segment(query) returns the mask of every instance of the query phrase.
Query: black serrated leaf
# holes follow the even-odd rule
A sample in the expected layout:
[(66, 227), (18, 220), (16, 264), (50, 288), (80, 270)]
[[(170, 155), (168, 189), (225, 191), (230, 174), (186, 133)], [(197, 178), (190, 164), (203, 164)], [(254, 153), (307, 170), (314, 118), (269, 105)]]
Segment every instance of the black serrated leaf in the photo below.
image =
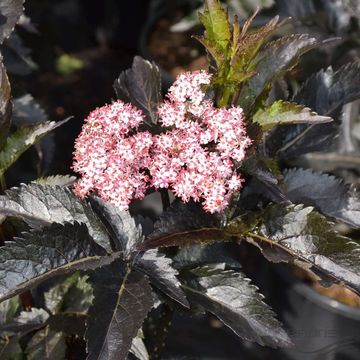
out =
[[(3, 146), (5, 141), (10, 127), (11, 121), (12, 104), (10, 100), (11, 96), (11, 89), (4, 65), (3, 66), (1, 55), (0, 58), (0, 151)], [(1, 10), (1, 4), (0, 7)]]
[(300, 1), (296, 0), (276, 0), (276, 6), (280, 15), (287, 17), (293, 17), (297, 19), (305, 17), (310, 16), (316, 13), (316, 9), (313, 0), (304, 0)]
[(107, 227), (111, 235), (115, 249), (123, 252), (124, 256), (128, 257), (135, 252), (138, 246), (140, 246), (144, 239), (141, 228), (141, 226), (136, 223), (134, 218), (130, 215), (129, 211), (122, 211), (116, 206), (108, 202), (107, 202), (96, 196), (91, 196), (91, 203), (98, 216)]
[(349, 1), (336, 1), (322, 0), (320, 1), (323, 5), (325, 14), (326, 14), (328, 26), (332, 30), (337, 34), (341, 35), (346, 33), (352, 25), (351, 21), (352, 15), (348, 8)]
[(330, 175), (313, 171), (309, 169), (292, 169), (285, 172), (284, 179), (287, 189), (287, 194), (290, 200), (294, 203), (301, 203), (307, 205), (315, 206), (321, 212), (329, 216), (339, 220), (353, 227), (360, 228), (360, 194), (354, 189), (345, 184), (343, 180)]
[(198, 204), (192, 203), (185, 204), (176, 202), (160, 216), (159, 220), (155, 223), (154, 230), (140, 247), (143, 250), (161, 247), (178, 246), (182, 246), (197, 243), (210, 243), (220, 241), (225, 241), (230, 239), (221, 228), (223, 219), (217, 215), (212, 215), (204, 211)]
[(48, 119), (47, 115), (45, 111), (34, 99), (31, 94), (26, 94), (13, 100), (13, 117), (12, 119), (15, 125), (31, 125), (46, 122)]
[(346, 64), (334, 72), (330, 66), (327, 70), (322, 70), (308, 78), (293, 98), (293, 101), (307, 106), (321, 115), (330, 115), (346, 103), (356, 100), (360, 97), (360, 62), (358, 61)]
[(137, 335), (148, 312), (153, 307), (152, 291), (145, 276), (136, 271), (130, 269), (126, 269), (126, 265), (120, 261), (116, 261), (109, 265), (97, 270), (91, 274), (90, 281), (94, 290), (94, 300), (92, 305), (89, 310), (89, 317), (85, 337), (87, 341), (88, 360), (117, 360), (126, 359), (132, 343), (133, 338)]
[(251, 78), (247, 83), (247, 85), (241, 93), (240, 103), (245, 109), (249, 110), (256, 100), (266, 89), (267, 85), (281, 76), (287, 71), (291, 70), (297, 63), (301, 55), (319, 45), (319, 42), (314, 38), (312, 38), (305, 34), (297, 35), (286, 36), (269, 43), (261, 52), (255, 60), (257, 64), (255, 68), (257, 75)]
[(196, 276), (188, 285), (184, 286), (190, 300), (199, 304), (206, 310), (216, 315), (219, 319), (239, 336), (249, 341), (255, 341), (261, 345), (265, 345), (273, 347), (290, 347), (291, 341), (272, 311), (263, 301), (263, 297), (255, 286), (250, 283), (243, 273), (237, 271), (225, 270), (218, 266), (205, 266), (193, 270), (192, 273)]
[(134, 105), (139, 108), (147, 115), (149, 122), (156, 123), (157, 121), (157, 105), (162, 101), (161, 92), (161, 80), (159, 68), (155, 64), (143, 59), (139, 56), (136, 56), (133, 61), (132, 68), (122, 72), (119, 77), (114, 83), (114, 88), (118, 98), (126, 102), (130, 102)]
[(1, 49), (4, 60), (4, 63), (7, 69), (8, 73), (12, 74), (17, 75), (25, 76), (30, 74), (34, 69), (37, 69), (37, 65), (32, 61), (31, 56), (32, 50), (24, 45), (21, 37), (14, 31), (9, 38), (5, 40), (3, 45)]
[(178, 302), (185, 307), (189, 307), (189, 305), (180, 283), (178, 279), (177, 280), (178, 271), (172, 267), (172, 260), (156, 250), (152, 249), (145, 252), (135, 265), (139, 270), (149, 276), (151, 282), (163, 292), (170, 297)]
[(262, 222), (254, 232), (248, 234), (252, 242), (255, 241), (267, 259), (276, 262), (284, 261), (301, 264), (305, 264), (308, 269), (321, 276), (327, 284), (337, 282), (343, 283), (360, 294), (360, 245), (348, 238), (340, 235), (332, 228), (334, 224), (328, 221), (325, 217), (314, 211), (312, 207), (305, 207), (301, 205), (292, 205), (276, 204), (268, 207), (262, 216)]
[(251, 175), (255, 181), (256, 190), (261, 192), (261, 194), (273, 201), (277, 202), (281, 202), (286, 200), (286, 196), (282, 185), (280, 181), (282, 177), (278, 173), (279, 171), (277, 167), (276, 163), (272, 164), (276, 169), (272, 169), (267, 162), (271, 163), (269, 159), (263, 158), (260, 156), (251, 156), (246, 159), (242, 164), (241, 169), (244, 173)]
[(71, 190), (65, 187), (55, 186), (45, 186), (33, 183), (28, 185), (22, 185), (18, 188), (13, 188), (6, 191), (6, 195), (0, 197), (0, 214), (20, 218), (26, 222), (32, 227), (37, 228), (56, 222), (56, 223), (73, 222), (85, 223), (92, 238), (110, 253), (112, 251), (109, 236), (105, 227), (94, 213), (89, 204), (75, 196)]
[[(337, 119), (336, 113), (343, 105), (360, 97), (360, 63), (356, 61), (345, 65), (334, 72), (330, 66), (326, 71), (322, 70), (309, 78), (295, 95), (293, 101), (307, 106), (321, 115), (330, 115)], [(335, 146), (339, 131), (338, 126), (334, 123), (330, 124), (308, 125), (294, 125), (276, 129), (267, 139), (267, 147), (269, 155), (273, 156), (277, 155), (283, 158), (299, 156), (311, 152), (328, 150)]]
[(17, 22), (19, 21), (20, 17), (23, 13), (23, 5), (25, 0), (1, 0), (0, 5), (0, 44), (2, 44), (6, 38), (8, 38), (13, 30)]
[(114, 260), (114, 257), (106, 255), (106, 251), (91, 239), (85, 225), (76, 223), (62, 225), (54, 223), (50, 226), (39, 230), (26, 233), (10, 242), (6, 242), (5, 246), (0, 248), (0, 302), (36, 285), (47, 279), (60, 274), (70, 273), (76, 270), (92, 268), (106, 264)]

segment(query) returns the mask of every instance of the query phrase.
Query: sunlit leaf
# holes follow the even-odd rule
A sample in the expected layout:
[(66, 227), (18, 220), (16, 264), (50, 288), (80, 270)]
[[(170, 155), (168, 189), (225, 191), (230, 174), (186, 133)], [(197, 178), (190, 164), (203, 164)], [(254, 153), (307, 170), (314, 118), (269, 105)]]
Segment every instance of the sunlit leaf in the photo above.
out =
[(321, 277), (326, 285), (332, 283), (343, 283), (360, 294), (360, 244), (348, 238), (338, 234), (334, 229), (334, 224), (328, 221), (325, 217), (314, 211), (312, 207), (305, 207), (301, 205), (291, 205), (278, 204), (269, 206), (261, 216), (261, 222), (254, 231), (247, 233), (252, 243), (256, 243), (267, 259), (277, 262), (288, 262), (301, 265)]
[(257, 123), (261, 126), (264, 131), (269, 131), (274, 127), (278, 125), (295, 124), (300, 123), (315, 124), (331, 122), (333, 120), (329, 117), (325, 116), (321, 116), (314, 112), (309, 108), (304, 106), (293, 103), (278, 100), (271, 105), (267, 107), (259, 109), (253, 116), (253, 121)]
[(97, 217), (88, 203), (80, 199), (69, 189), (65, 187), (55, 186), (46, 186), (32, 183), (28, 185), (22, 185), (18, 188), (13, 188), (5, 191), (5, 195), (0, 196), (0, 214), (13, 217), (20, 218), (34, 228), (39, 228), (54, 223), (77, 222), (86, 224), (92, 238), (110, 253), (112, 250), (108, 233), (105, 227)]
[(150, 281), (163, 292), (170, 297), (178, 302), (185, 307), (189, 307), (189, 305), (185, 295), (181, 287), (179, 280), (177, 279), (178, 271), (172, 267), (172, 260), (164, 255), (160, 253), (156, 250), (150, 250), (145, 252), (141, 258), (137, 261), (136, 268), (137, 268), (144, 273), (149, 276)]
[(84, 269), (92, 269), (114, 261), (114, 257), (106, 255), (105, 250), (95, 243), (91, 238), (88, 233), (85, 225), (76, 223), (62, 225), (54, 223), (49, 227), (27, 233), (23, 233), (21, 237), (16, 238), (4, 246), (0, 248), (0, 301), (7, 299), (27, 289), (31, 288), (45, 280), (58, 275), (71, 273), (77, 270)]
[(33, 145), (48, 133), (67, 122), (70, 119), (66, 119), (59, 122), (47, 122), (35, 125), (29, 126), (21, 126), (13, 133), (8, 137), (3, 149), (0, 153), (0, 175), (4, 174), (9, 167), (31, 146)]
[(194, 301), (199, 304), (206, 310), (212, 313), (216, 316), (239, 336), (249, 341), (255, 341), (261, 345), (265, 345), (273, 347), (290, 347), (291, 341), (272, 311), (263, 301), (263, 297), (258, 291), (257, 287), (251, 284), (244, 274), (238, 271), (228, 270), (224, 270), (217, 266), (204, 266), (204, 267), (194, 269), (191, 274), (196, 275), (188, 285), (184, 286), (190, 300)]

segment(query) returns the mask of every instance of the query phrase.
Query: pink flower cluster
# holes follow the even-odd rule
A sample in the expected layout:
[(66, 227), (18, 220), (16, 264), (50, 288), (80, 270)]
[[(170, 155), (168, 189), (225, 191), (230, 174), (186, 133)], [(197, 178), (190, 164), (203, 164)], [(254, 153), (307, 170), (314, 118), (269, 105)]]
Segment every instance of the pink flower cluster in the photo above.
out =
[(75, 153), (74, 170), (82, 175), (75, 187), (76, 194), (84, 198), (90, 191), (97, 191), (102, 198), (116, 204), (122, 209), (126, 209), (133, 198), (143, 199), (148, 188), (169, 188), (185, 202), (190, 200), (199, 201), (203, 200), (203, 206), (206, 211), (213, 213), (223, 210), (227, 205), (232, 194), (241, 188), (242, 180), (235, 170), (234, 160), (238, 162), (244, 159), (246, 149), (252, 142), (246, 134), (242, 109), (238, 107), (224, 108), (216, 108), (212, 102), (206, 99), (202, 86), (209, 84), (211, 75), (204, 71), (182, 73), (170, 89), (166, 99), (158, 108), (159, 121), (165, 130), (161, 134), (153, 135), (148, 132), (136, 132), (143, 119), (142, 113), (131, 105), (118, 101), (93, 111), (86, 120), (81, 133), (75, 144)]

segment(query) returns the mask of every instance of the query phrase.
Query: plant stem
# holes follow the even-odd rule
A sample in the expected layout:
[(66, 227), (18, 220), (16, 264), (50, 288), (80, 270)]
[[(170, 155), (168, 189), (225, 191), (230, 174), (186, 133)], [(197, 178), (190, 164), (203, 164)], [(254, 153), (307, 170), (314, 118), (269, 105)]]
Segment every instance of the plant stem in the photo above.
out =
[(169, 196), (168, 191), (167, 189), (161, 189), (160, 191), (162, 203), (163, 209), (164, 212), (170, 205), (170, 200)]
[[(148, 350), (149, 354), (151, 360), (156, 360), (160, 359), (161, 354), (165, 346), (166, 339), (170, 328), (174, 310), (169, 304), (163, 303), (160, 307), (160, 316), (156, 320), (156, 325), (151, 337), (153, 339)], [(167, 189), (161, 189), (160, 191), (163, 209), (164, 212), (170, 205), (170, 201), (169, 194)]]
[(0, 176), (0, 189), (2, 193), (6, 188), (6, 184), (5, 175), (2, 173)]

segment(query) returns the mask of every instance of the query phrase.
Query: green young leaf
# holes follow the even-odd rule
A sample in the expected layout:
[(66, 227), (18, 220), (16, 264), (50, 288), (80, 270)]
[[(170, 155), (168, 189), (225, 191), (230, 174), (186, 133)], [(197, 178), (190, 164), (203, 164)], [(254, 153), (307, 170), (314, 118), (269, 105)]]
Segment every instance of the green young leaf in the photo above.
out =
[(23, 5), (25, 0), (1, 0), (0, 5), (0, 16), (1, 20), (0, 25), (0, 45), (9, 37), (20, 17), (23, 13)]
[[(0, 151), (3, 147), (11, 124), (11, 119), (12, 105), (10, 100), (11, 96), (11, 89), (7, 74), (0, 54)], [(0, 26), (0, 37), (1, 35), (1, 24)], [(0, 12), (1, 10), (1, 4), (0, 6)]]
[(68, 175), (55, 175), (53, 176), (42, 177), (33, 181), (33, 183), (39, 184), (44, 186), (48, 185), (49, 186), (55, 186), (68, 187), (72, 186), (75, 182), (76, 181), (76, 177)]
[(263, 301), (263, 297), (258, 291), (257, 287), (251, 284), (249, 279), (241, 272), (229, 270), (224, 270), (219, 266), (205, 266), (191, 271), (195, 276), (188, 285), (184, 286), (190, 300), (199, 304), (206, 310), (212, 313), (216, 316), (239, 336), (249, 341), (254, 341), (262, 345), (274, 347), (290, 347), (291, 341), (272, 311)]
[(333, 223), (329, 222), (325, 217), (314, 211), (312, 207), (305, 207), (301, 205), (291, 205), (278, 204), (270, 206), (266, 209), (256, 230), (248, 233), (249, 239), (260, 248), (267, 259), (276, 262), (290, 262), (301, 266), (321, 276), (326, 283), (343, 283), (360, 294), (360, 245), (350, 239), (340, 235), (333, 229)]
[(45, 186), (33, 183), (28, 185), (22, 185), (18, 188), (13, 188), (6, 191), (4, 196), (0, 196), (0, 214), (20, 218), (32, 227), (37, 228), (55, 223), (76, 222), (85, 223), (91, 236), (95, 241), (109, 252), (111, 252), (110, 239), (105, 227), (94, 213), (89, 204), (75, 196), (71, 190), (65, 187), (54, 186)]
[(25, 352), (28, 360), (61, 360), (65, 359), (66, 350), (66, 346), (65, 337), (63, 333), (52, 331), (47, 325), (46, 327), (36, 332), (27, 345)]
[(133, 61), (132, 68), (122, 72), (117, 80), (116, 79), (113, 85), (118, 98), (126, 102), (130, 102), (144, 112), (150, 123), (157, 123), (157, 108), (162, 99), (161, 92), (161, 78), (159, 69), (155, 63), (150, 63), (149, 61), (145, 60), (139, 56), (135, 56)]
[(27, 233), (23, 233), (21, 238), (17, 238), (0, 248), (0, 301), (7, 299), (17, 294), (38, 284), (47, 279), (57, 275), (70, 273), (80, 269), (91, 269), (112, 262), (116, 254), (112, 256), (107, 256), (105, 250), (92, 240), (88, 233), (86, 226), (78, 223), (61, 225), (54, 223), (49, 227)]
[(35, 125), (29, 126), (21, 126), (12, 134), (8, 137), (4, 147), (0, 153), (0, 175), (4, 174), (9, 167), (31, 146), (37, 142), (43, 137), (53, 130), (67, 122), (71, 118), (69, 118), (59, 122), (47, 122)]
[(213, 46), (219, 51), (223, 53), (227, 51), (230, 41), (231, 37), (231, 30), (227, 14), (223, 8), (219, 0), (205, 0), (204, 7), (204, 11), (199, 14), (199, 18), (206, 30), (205, 38), (207, 42)]
[(284, 181), (287, 188), (287, 193), (290, 200), (294, 203), (301, 203), (307, 205), (315, 206), (321, 212), (326, 215), (343, 222), (355, 228), (360, 228), (360, 195), (358, 191), (345, 184), (343, 180), (330, 175), (313, 171), (309, 169), (292, 169), (285, 172), (284, 177)]
[(255, 68), (257, 75), (250, 79), (247, 84), (243, 89), (240, 95), (240, 103), (245, 110), (249, 112), (259, 97), (263, 97), (269, 90), (269, 84), (294, 67), (302, 55), (320, 44), (316, 39), (304, 34), (302, 35), (295, 35), (285, 36), (268, 44), (264, 48), (258, 55), (254, 61), (256, 65)]
[(230, 240), (221, 227), (222, 221), (219, 216), (206, 213), (198, 204), (192, 203), (185, 204), (178, 202), (172, 204), (170, 208), (161, 215), (159, 219), (155, 224), (154, 230), (140, 247), (141, 251), (160, 247), (179, 246), (183, 246), (196, 243), (210, 243)]
[[(241, 32), (240, 33), (240, 28), (237, 28), (238, 24), (234, 23), (234, 30), (232, 50), (232, 55), (230, 63), (231, 67), (228, 77), (235, 79), (237, 73), (248, 72), (253, 72), (254, 66), (252, 62), (258, 53), (265, 41), (278, 27), (279, 17), (277, 16), (272, 19), (265, 25), (255, 30), (247, 31), (257, 13), (256, 11), (253, 16), (245, 22)], [(256, 73), (252, 73), (252, 76), (257, 74)]]
[(48, 117), (45, 111), (34, 99), (31, 94), (26, 94), (13, 100), (13, 114), (12, 119), (13, 123), (17, 126), (22, 125), (32, 125), (41, 123), (45, 123), (48, 119)]
[(135, 219), (130, 215), (129, 211), (121, 211), (118, 207), (107, 202), (96, 196), (91, 196), (91, 203), (94, 210), (102, 221), (106, 226), (112, 238), (114, 246), (117, 251), (123, 251), (124, 257), (129, 258), (132, 254), (136, 252), (138, 247), (140, 246), (144, 239), (142, 232), (141, 226), (135, 222)]
[(184, 306), (189, 308), (189, 305), (180, 283), (178, 279), (177, 280), (178, 271), (172, 267), (172, 260), (156, 250), (150, 250), (145, 252), (135, 265), (138, 270), (149, 276), (151, 282), (161, 291)]
[(115, 360), (119, 360), (126, 359), (134, 337), (136, 337), (147, 314), (153, 306), (152, 291), (145, 276), (137, 272), (126, 268), (126, 265), (120, 261), (116, 261), (109, 265), (101, 268), (91, 274), (90, 281), (94, 290), (94, 300), (92, 305), (89, 310), (89, 317), (85, 337), (87, 341), (88, 360), (100, 359)]
[(253, 121), (257, 123), (261, 126), (264, 131), (268, 131), (278, 125), (284, 125), (300, 123), (315, 124), (331, 122), (332, 118), (325, 116), (321, 116), (311, 110), (311, 109), (304, 106), (293, 103), (278, 100), (268, 107), (259, 109), (253, 116)]

